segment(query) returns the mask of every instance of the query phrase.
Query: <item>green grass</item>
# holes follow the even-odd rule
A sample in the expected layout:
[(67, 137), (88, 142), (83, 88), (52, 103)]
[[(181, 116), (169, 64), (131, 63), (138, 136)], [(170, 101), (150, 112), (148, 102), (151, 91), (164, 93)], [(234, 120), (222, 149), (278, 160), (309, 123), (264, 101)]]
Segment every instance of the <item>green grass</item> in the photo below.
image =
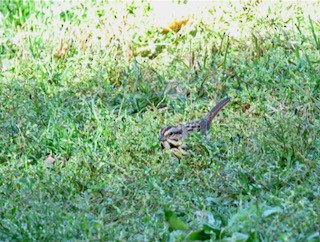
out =
[[(57, 2), (9, 1), (0, 3), (0, 177), (0, 241), (58, 241), (65, 240), (88, 241), (185, 241), (198, 238), (225, 241), (320, 241), (320, 135), (320, 100), (319, 3), (273, 3), (268, 10), (268, 2), (235, 4), (224, 4), (220, 9), (216, 3), (207, 8), (203, 19), (197, 15), (177, 33), (161, 34), (161, 28), (153, 26), (154, 8), (146, 3), (103, 4), (76, 1), (57, 10)], [(193, 149), (189, 157), (179, 160), (169, 153), (163, 153), (158, 142), (159, 129), (168, 125), (198, 119), (227, 94), (233, 100), (216, 118), (210, 131), (210, 141), (194, 134), (189, 140)], [(52, 165), (44, 163), (51, 151), (56, 162)]]

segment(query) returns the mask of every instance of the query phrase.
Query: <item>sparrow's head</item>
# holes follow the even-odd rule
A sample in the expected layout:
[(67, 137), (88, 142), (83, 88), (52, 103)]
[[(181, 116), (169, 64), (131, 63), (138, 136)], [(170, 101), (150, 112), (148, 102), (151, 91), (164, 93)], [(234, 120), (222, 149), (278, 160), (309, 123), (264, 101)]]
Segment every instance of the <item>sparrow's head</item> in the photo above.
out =
[(169, 126), (160, 130), (159, 139), (159, 141), (166, 141), (170, 140), (177, 141), (182, 138), (183, 132), (182, 127), (178, 126)]

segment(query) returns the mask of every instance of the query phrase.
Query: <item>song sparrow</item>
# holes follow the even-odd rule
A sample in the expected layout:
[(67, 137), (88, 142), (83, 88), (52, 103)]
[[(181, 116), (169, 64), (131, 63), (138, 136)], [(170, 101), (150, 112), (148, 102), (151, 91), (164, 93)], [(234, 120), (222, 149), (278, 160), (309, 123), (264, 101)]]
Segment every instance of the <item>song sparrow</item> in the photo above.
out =
[(187, 149), (188, 147), (185, 141), (187, 137), (190, 133), (194, 131), (199, 132), (201, 131), (205, 136), (210, 128), (213, 119), (219, 112), (231, 99), (228, 97), (219, 102), (210, 112), (199, 121), (193, 122), (188, 124), (184, 124), (175, 126), (169, 126), (164, 128), (160, 130), (159, 140), (161, 144), (161, 149), (166, 150), (172, 149), (175, 156), (179, 157), (188, 155)]

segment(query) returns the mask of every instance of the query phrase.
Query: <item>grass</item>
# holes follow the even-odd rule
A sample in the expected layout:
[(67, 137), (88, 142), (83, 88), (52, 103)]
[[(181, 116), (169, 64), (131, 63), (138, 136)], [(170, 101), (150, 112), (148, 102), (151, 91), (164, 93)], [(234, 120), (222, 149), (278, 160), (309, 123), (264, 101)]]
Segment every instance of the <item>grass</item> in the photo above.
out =
[[(319, 21), (319, 3), (212, 3), (202, 15), (195, 15), (177, 32), (161, 33), (161, 29), (152, 22), (156, 15), (152, 4), (144, 3), (105, 4), (84, 2), (56, 3), (25, 1), (0, 2), (0, 69), (0, 215), (0, 241), (59, 241), (64, 240), (99, 241), (184, 241), (194, 239), (229, 241), (318, 241), (320, 226), (320, 164), (320, 116)], [(189, 141), (193, 149), (189, 157), (179, 160), (169, 153), (163, 153), (158, 142), (158, 130), (164, 126), (200, 118), (223, 96), (232, 96), (232, 101), (212, 124), (210, 141), (194, 134)], [(48, 156), (55, 159), (54, 164), (47, 164)]]

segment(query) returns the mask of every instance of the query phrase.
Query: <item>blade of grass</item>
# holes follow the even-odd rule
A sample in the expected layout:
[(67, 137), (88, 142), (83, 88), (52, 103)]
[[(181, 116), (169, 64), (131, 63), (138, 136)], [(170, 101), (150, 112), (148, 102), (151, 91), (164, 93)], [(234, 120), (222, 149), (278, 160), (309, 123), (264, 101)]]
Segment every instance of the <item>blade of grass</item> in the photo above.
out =
[(311, 17), (309, 16), (311, 15), (308, 16), (311, 30), (316, 46), (317, 50), (320, 51), (320, 42), (319, 42), (317, 37), (315, 31), (312, 21)]

